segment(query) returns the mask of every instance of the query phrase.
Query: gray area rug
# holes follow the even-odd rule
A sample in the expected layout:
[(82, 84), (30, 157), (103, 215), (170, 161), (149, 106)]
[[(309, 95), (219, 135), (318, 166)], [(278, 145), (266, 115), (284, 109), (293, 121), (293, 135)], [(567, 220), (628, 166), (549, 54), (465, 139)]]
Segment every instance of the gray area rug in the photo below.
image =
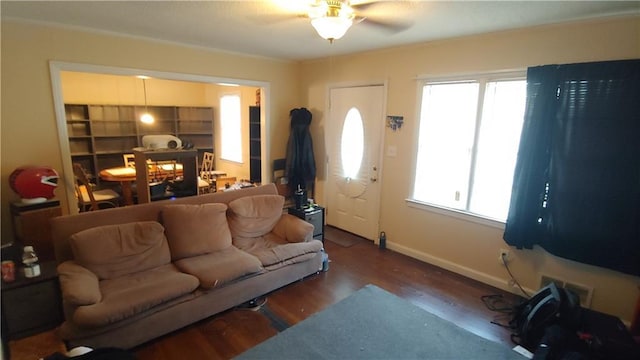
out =
[(287, 329), (279, 334), (239, 355), (239, 360), (258, 359), (448, 359), (524, 359), (524, 357), (503, 345), (484, 339), (430, 313), (384, 290), (372, 285), (368, 285), (354, 294), (334, 305)]

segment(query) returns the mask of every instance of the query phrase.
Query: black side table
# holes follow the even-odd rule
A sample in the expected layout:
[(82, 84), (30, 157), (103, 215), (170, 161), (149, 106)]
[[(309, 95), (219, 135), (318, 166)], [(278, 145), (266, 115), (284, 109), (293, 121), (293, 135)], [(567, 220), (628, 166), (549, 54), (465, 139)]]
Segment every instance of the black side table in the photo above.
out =
[(322, 207), (316, 205), (316, 206), (301, 209), (297, 209), (294, 207), (288, 207), (288, 213), (308, 222), (314, 225), (314, 229), (313, 238), (324, 242), (324, 235), (325, 209)]
[(8, 283), (2, 281), (1, 292), (2, 337), (6, 340), (16, 339), (33, 335), (53, 328), (62, 323), (63, 318), (60, 289), (55, 261), (40, 263), (41, 274), (33, 278), (25, 278), (20, 265), (16, 263), (16, 281)]

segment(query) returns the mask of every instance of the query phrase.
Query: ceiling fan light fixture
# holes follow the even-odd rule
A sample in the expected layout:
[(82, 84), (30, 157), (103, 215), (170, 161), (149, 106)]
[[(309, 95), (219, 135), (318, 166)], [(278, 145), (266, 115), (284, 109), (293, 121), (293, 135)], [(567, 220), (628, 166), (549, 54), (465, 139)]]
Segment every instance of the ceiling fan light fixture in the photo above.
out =
[(333, 42), (333, 40), (342, 38), (353, 23), (353, 19), (355, 15), (353, 10), (349, 5), (349, 1), (339, 0), (324, 0), (318, 2), (316, 6), (312, 7), (309, 13), (312, 25), (319, 35), (323, 38)]
[(352, 23), (352, 19), (343, 18), (337, 17), (322, 17), (311, 20), (311, 23), (319, 35), (319, 36), (332, 42), (333, 40), (342, 38), (346, 34), (347, 30), (351, 27)]

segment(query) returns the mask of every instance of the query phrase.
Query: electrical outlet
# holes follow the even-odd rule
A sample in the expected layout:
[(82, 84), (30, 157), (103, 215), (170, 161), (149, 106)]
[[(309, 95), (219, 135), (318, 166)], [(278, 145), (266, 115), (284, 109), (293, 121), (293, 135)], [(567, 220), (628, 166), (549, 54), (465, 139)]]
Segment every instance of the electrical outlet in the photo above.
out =
[(500, 249), (498, 258), (499, 264), (503, 265), (511, 260), (510, 257), (510, 251), (507, 249)]

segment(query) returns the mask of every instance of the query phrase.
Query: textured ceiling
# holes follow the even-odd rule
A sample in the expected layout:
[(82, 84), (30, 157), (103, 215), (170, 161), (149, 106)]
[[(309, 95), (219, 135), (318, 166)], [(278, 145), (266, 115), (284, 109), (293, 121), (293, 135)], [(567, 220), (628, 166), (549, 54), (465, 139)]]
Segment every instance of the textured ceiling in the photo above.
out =
[[(351, 1), (355, 5), (363, 3), (358, 14), (367, 17), (364, 21), (355, 24), (343, 38), (331, 44), (317, 36), (308, 19), (300, 15), (305, 11), (283, 6), (284, 0), (258, 1), (10, 1), (2, 0), (1, 5), (2, 21), (18, 19), (123, 35), (186, 44), (201, 47), (282, 59), (301, 60), (351, 53), (400, 45), (531, 26), (605, 17), (640, 14), (640, 1), (378, 1)], [(300, 6), (304, 0), (291, 0)]]

